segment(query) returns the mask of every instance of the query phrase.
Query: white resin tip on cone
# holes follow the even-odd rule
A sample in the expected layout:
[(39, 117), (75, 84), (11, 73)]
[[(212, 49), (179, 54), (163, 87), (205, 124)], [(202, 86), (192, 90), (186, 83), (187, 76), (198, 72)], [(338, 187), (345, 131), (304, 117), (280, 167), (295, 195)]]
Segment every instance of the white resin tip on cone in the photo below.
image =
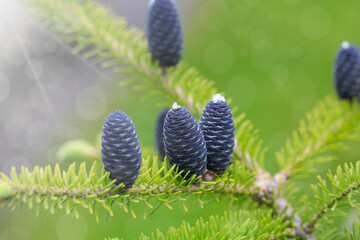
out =
[(226, 101), (224, 97), (220, 94), (215, 94), (212, 99), (213, 102), (216, 103), (222, 101), (226, 102), (224, 101)]
[(172, 106), (172, 110), (176, 110), (182, 107), (175, 102), (174, 103)]
[(343, 41), (341, 45), (343, 49), (348, 49), (350, 47), (350, 43), (346, 41)]

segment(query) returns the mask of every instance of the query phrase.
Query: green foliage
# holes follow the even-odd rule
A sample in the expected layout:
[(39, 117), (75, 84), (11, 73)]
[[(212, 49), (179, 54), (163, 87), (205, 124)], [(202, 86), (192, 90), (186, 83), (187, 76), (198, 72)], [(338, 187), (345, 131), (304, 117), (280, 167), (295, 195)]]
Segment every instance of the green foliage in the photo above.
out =
[(225, 212), (223, 216), (211, 216), (208, 221), (204, 221), (203, 218), (198, 219), (193, 227), (189, 223), (185, 222), (178, 228), (171, 228), (165, 233), (160, 232), (158, 228), (150, 237), (142, 235), (139, 240), (166, 240), (164, 239), (179, 240), (183, 239), (196, 240), (211, 239), (215, 240), (226, 239), (279, 239), (289, 237), (290, 233), (285, 229), (289, 226), (289, 222), (285, 221), (282, 217), (273, 217), (271, 211), (256, 211), (252, 212), (241, 210), (238, 212)]
[[(327, 175), (327, 180), (318, 177), (319, 183), (312, 186), (315, 195), (316, 203), (309, 206), (309, 210), (313, 212), (317, 212), (315, 216), (311, 220), (307, 227), (311, 230), (318, 231), (318, 230), (327, 231), (331, 218), (337, 218), (340, 216), (347, 217), (347, 213), (343, 211), (350, 207), (359, 210), (360, 208), (359, 196), (360, 182), (360, 162), (357, 162), (354, 166), (352, 163), (346, 164), (343, 168), (339, 166), (334, 175), (330, 170)], [(317, 223), (320, 227), (315, 227)], [(308, 214), (306, 215), (310, 216), (312, 215)]]
[[(99, 64), (105, 68), (109, 68), (128, 76), (128, 80), (121, 80), (121, 85), (132, 83), (135, 90), (142, 90), (150, 94), (163, 96), (167, 98), (163, 105), (170, 106), (174, 101), (188, 108), (198, 119), (207, 102), (218, 92), (213, 83), (200, 75), (199, 71), (183, 62), (174, 68), (169, 68), (166, 81), (162, 80), (160, 68), (152, 63), (146, 43), (143, 39), (143, 33), (136, 28), (128, 27), (125, 20), (114, 16), (100, 5), (92, 1), (66, 0), (23, 0), (33, 7), (45, 24), (64, 42), (76, 44), (73, 51), (95, 64)], [(244, 161), (254, 169), (260, 163), (262, 167), (265, 150), (259, 137), (251, 122), (245, 118), (244, 114), (234, 115), (237, 136), (236, 155), (239, 159)]]
[[(201, 218), (192, 226), (186, 222), (179, 228), (171, 228), (165, 233), (157, 231), (149, 238), (143, 235), (141, 239), (258, 239), (304, 238), (310, 236), (313, 231), (320, 238), (339, 237), (337, 229), (329, 229), (330, 215), (338, 216), (343, 205), (358, 209), (360, 205), (356, 200), (360, 183), (360, 163), (337, 169), (336, 175), (328, 174), (328, 182), (319, 178), (320, 183), (313, 187), (317, 203), (307, 208), (301, 219), (297, 210), (306, 208), (292, 207), (293, 199), (283, 199), (283, 187), (292, 186), (292, 178), (310, 172), (315, 162), (328, 161), (331, 157), (324, 155), (327, 151), (344, 149), (346, 140), (356, 140), (360, 139), (359, 126), (360, 116), (357, 105), (339, 101), (333, 97), (328, 97), (317, 105), (300, 123), (299, 128), (276, 155), (281, 174), (272, 177), (265, 169), (264, 158), (265, 150), (258, 132), (244, 114), (233, 109), (236, 130), (235, 159), (240, 161), (235, 161), (223, 176), (214, 179), (208, 174), (201, 179), (193, 177), (187, 180), (173, 167), (168, 166), (166, 162), (159, 162), (156, 157), (144, 159), (139, 177), (132, 189), (123, 189), (123, 186), (116, 186), (96, 160), (88, 169), (85, 163), (72, 165), (65, 171), (60, 170), (59, 166), (36, 167), (31, 171), (23, 166), (19, 174), (13, 169), (9, 176), (0, 173), (0, 204), (15, 209), (22, 205), (26, 205), (30, 208), (43, 208), (51, 214), (60, 209), (79, 217), (78, 208), (83, 207), (99, 221), (97, 207), (103, 207), (111, 217), (116, 206), (136, 217), (133, 206), (141, 203), (144, 207), (143, 217), (149, 216), (162, 206), (172, 209), (173, 202), (181, 202), (186, 212), (186, 201), (188, 197), (196, 198), (201, 206), (206, 203), (201, 199), (208, 196), (218, 201), (245, 200), (254, 201), (269, 208), (255, 211), (226, 212), (223, 217), (212, 216), (206, 222)], [(169, 106), (174, 101), (187, 107), (198, 119), (204, 106), (218, 91), (212, 82), (200, 75), (199, 71), (183, 62), (175, 68), (170, 68), (165, 77), (156, 64), (152, 63), (142, 31), (127, 26), (126, 20), (115, 17), (100, 5), (92, 1), (74, 0), (22, 0), (36, 12), (46, 26), (64, 42), (75, 45), (73, 51), (93, 63), (126, 75), (127, 80), (121, 81), (120, 85), (131, 83), (135, 90), (142, 90), (148, 94), (165, 96), (163, 105)], [(94, 150), (89, 144), (73, 142), (60, 150), (60, 159), (83, 160)]]
[(314, 109), (306, 115), (305, 119), (301, 120), (298, 130), (293, 131), (292, 138), (287, 140), (285, 145), (276, 155), (279, 167), (284, 173), (291, 177), (302, 174), (313, 170), (314, 163), (324, 161), (329, 161), (333, 159), (331, 156), (324, 156), (323, 154), (331, 150), (342, 150), (346, 149), (345, 141), (350, 141), (359, 140), (360, 136), (359, 129), (360, 113), (358, 104), (351, 104), (346, 101), (340, 101), (334, 97), (328, 97), (316, 105)]
[(50, 165), (44, 168), (36, 167), (31, 171), (23, 166), (20, 174), (13, 168), (9, 177), (1, 173), (0, 178), (4, 189), (6, 185), (11, 188), (13, 194), (1, 190), (5, 206), (15, 208), (24, 203), (31, 209), (35, 207), (39, 213), (41, 204), (45, 210), (52, 214), (58, 209), (65, 209), (67, 214), (74, 212), (75, 216), (79, 217), (78, 207), (88, 208), (89, 213), (95, 215), (98, 222), (97, 205), (107, 210), (109, 215), (113, 216), (113, 206), (117, 206), (136, 217), (132, 204), (144, 204), (144, 218), (151, 214), (163, 205), (171, 210), (174, 202), (181, 201), (186, 211), (186, 196), (196, 196), (201, 206), (205, 203), (200, 199), (206, 194), (212, 194), (218, 201), (222, 199), (235, 199), (253, 194), (252, 189), (254, 177), (252, 173), (239, 163), (234, 164), (222, 177), (206, 182), (198, 182), (198, 178), (194, 176), (188, 179), (181, 177), (181, 172), (177, 173), (175, 166), (171, 167), (165, 162), (160, 163), (157, 159), (146, 158), (143, 162), (140, 174), (134, 186), (130, 189), (123, 189), (122, 185), (116, 186), (109, 178), (109, 173), (104, 171), (102, 166), (98, 166), (98, 162), (94, 162), (89, 171), (86, 167), (86, 163), (82, 163), (76, 172), (76, 163), (72, 164), (67, 171), (61, 171), (59, 165), (54, 166), (54, 170)]

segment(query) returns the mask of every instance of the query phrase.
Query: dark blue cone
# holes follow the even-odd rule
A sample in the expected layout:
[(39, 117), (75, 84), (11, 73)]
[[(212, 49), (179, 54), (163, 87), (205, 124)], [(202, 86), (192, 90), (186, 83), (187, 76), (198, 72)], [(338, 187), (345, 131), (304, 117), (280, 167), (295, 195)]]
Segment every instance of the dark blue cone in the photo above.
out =
[(226, 99), (219, 94), (216, 94), (210, 102), (208, 102), (203, 111), (199, 123), (205, 139), (207, 148), (207, 169), (219, 175), (222, 175), (230, 164), (233, 155), (234, 141), (234, 133), (235, 129), (232, 114), (229, 106), (225, 100)]
[(105, 170), (110, 172), (110, 178), (117, 179), (117, 184), (124, 183), (126, 188), (130, 188), (134, 183), (139, 175), (142, 159), (140, 145), (136, 129), (131, 119), (127, 114), (117, 110), (109, 115), (104, 122), (101, 141), (101, 148), (102, 160)]
[(159, 114), (156, 123), (155, 135), (156, 137), (156, 146), (161, 159), (162, 160), (163, 160), (165, 156), (165, 152), (163, 138), (163, 134), (164, 122), (166, 115), (169, 110), (167, 107), (166, 109), (163, 109)]
[(205, 141), (199, 125), (193, 115), (184, 107), (180, 107), (175, 103), (172, 109), (167, 112), (164, 124), (164, 141), (165, 153), (171, 165), (176, 164), (179, 168), (180, 171), (184, 170), (184, 175), (190, 170), (188, 177), (195, 175), (200, 176), (204, 174), (206, 167), (206, 159), (207, 153)]
[(182, 55), (183, 47), (183, 35), (181, 23), (180, 18), (173, 0), (151, 0), (150, 2), (148, 19), (147, 32), (148, 44), (149, 48), (153, 61), (158, 61), (161, 67), (168, 67), (177, 65), (181, 59)]
[(338, 94), (341, 99), (346, 99), (351, 101), (354, 98), (358, 98), (360, 93), (360, 54), (359, 50), (355, 45), (351, 45), (347, 42), (343, 42), (342, 46), (338, 53), (335, 63), (334, 74), (334, 83), (336, 90)]

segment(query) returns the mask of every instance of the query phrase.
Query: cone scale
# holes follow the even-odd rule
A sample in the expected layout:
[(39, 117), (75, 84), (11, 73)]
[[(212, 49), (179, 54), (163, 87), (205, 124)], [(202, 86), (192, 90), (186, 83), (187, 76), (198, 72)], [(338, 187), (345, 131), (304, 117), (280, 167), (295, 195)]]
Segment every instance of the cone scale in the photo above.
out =
[(216, 94), (211, 101), (208, 102), (203, 111), (200, 120), (199, 124), (203, 133), (206, 142), (207, 150), (207, 169), (219, 175), (222, 175), (230, 164), (233, 155), (235, 127), (234, 126), (233, 117), (229, 106), (225, 100), (226, 99), (219, 94)]
[(134, 183), (139, 175), (142, 159), (140, 145), (136, 129), (130, 117), (125, 113), (117, 110), (109, 115), (104, 122), (101, 141), (101, 148), (102, 160), (105, 170), (110, 172), (110, 178), (117, 180), (117, 184), (123, 183), (126, 188), (130, 188)]
[(147, 33), (148, 45), (153, 61), (159, 62), (160, 67), (165, 68), (177, 65), (181, 59), (183, 50), (183, 34), (182, 27), (179, 15), (177, 9), (173, 0), (151, 0), (149, 4), (149, 8), (147, 29)]
[(180, 171), (184, 171), (183, 176), (189, 172), (188, 177), (195, 175), (200, 176), (204, 174), (206, 167), (206, 158), (207, 152), (204, 138), (198, 123), (188, 109), (179, 106), (175, 103), (170, 111), (169, 110), (165, 118), (164, 127), (164, 141), (165, 153), (171, 165), (176, 164), (179, 168)]
[(350, 101), (355, 98), (359, 98), (360, 90), (360, 54), (359, 50), (356, 46), (351, 44), (347, 42), (343, 42), (335, 61), (334, 74), (334, 83), (337, 93), (341, 99), (345, 99)]

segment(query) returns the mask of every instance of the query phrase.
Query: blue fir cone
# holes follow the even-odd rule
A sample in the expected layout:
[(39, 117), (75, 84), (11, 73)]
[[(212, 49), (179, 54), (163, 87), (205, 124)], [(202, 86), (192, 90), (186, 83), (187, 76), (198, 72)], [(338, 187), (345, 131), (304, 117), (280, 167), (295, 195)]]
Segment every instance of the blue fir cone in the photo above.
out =
[(173, 108), (167, 112), (164, 124), (164, 143), (165, 153), (171, 165), (176, 164), (179, 168), (180, 171), (184, 171), (184, 175), (189, 172), (188, 178), (194, 175), (200, 176), (203, 175), (206, 169), (206, 159), (207, 153), (205, 141), (199, 125), (194, 117), (189, 110), (174, 103)]
[(351, 101), (354, 98), (358, 98), (360, 93), (360, 52), (356, 45), (352, 45), (347, 42), (343, 42), (341, 47), (336, 58), (334, 70), (334, 83), (336, 90), (338, 94), (341, 99), (346, 99)]
[(159, 114), (156, 123), (155, 135), (156, 139), (156, 146), (159, 154), (162, 160), (163, 160), (165, 156), (165, 152), (163, 138), (163, 134), (164, 122), (166, 115), (169, 110), (167, 107), (166, 109), (163, 109)]
[(235, 130), (233, 118), (230, 108), (226, 101), (224, 97), (219, 94), (216, 94), (211, 101), (208, 102), (203, 111), (199, 123), (205, 139), (207, 148), (207, 169), (219, 175), (222, 175), (230, 164), (233, 154), (234, 142), (234, 138)]
[(124, 183), (126, 188), (130, 188), (136, 180), (139, 174), (142, 161), (141, 149), (136, 129), (130, 117), (125, 113), (118, 110), (109, 115), (104, 122), (101, 141), (101, 148), (102, 160), (105, 170), (110, 172), (110, 179), (117, 179), (117, 184)]
[(149, 49), (152, 57), (153, 61), (158, 61), (161, 67), (168, 67), (177, 65), (181, 59), (182, 55), (183, 47), (183, 34), (182, 27), (179, 15), (173, 0), (151, 0), (149, 4), (149, 9), (147, 31), (147, 36)]

